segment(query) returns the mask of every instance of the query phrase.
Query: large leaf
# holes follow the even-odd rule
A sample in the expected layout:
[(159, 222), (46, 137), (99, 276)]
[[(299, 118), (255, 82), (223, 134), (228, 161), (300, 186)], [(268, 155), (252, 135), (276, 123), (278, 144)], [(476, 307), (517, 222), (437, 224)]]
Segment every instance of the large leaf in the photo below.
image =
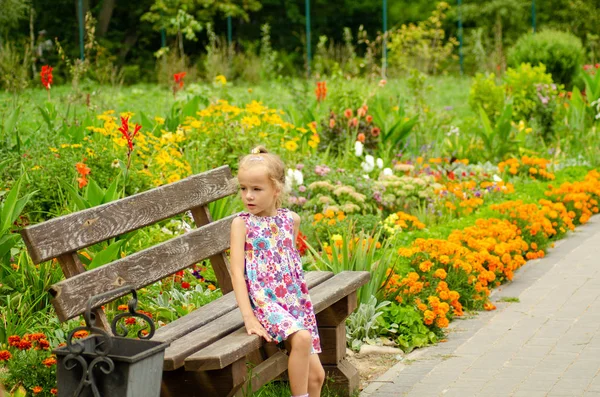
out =
[(146, 114), (140, 111), (141, 123), (141, 125), (146, 134), (150, 132), (153, 131), (154, 127), (154, 123), (146, 116)]
[(86, 198), (91, 206), (94, 207), (99, 205), (103, 202), (105, 195), (105, 191), (99, 186), (95, 180), (90, 180), (88, 185)]
[(113, 261), (118, 258), (119, 251), (126, 240), (119, 240), (109, 245), (106, 249), (105, 249), (97, 253), (88, 267), (88, 271), (89, 270), (102, 266)]
[(0, 214), (0, 235), (9, 230), (13, 222), (13, 214), (17, 205), (19, 192), (21, 187), (22, 178), (19, 178), (8, 194), (2, 205), (2, 211)]
[(18, 107), (9, 115), (5, 123), (4, 122), (4, 126), (3, 130), (6, 136), (10, 135), (14, 130), (19, 119), (20, 113), (20, 107)]
[(118, 189), (118, 184), (120, 179), (120, 175), (117, 175), (111, 184), (107, 189), (103, 199), (102, 204), (110, 202), (118, 199), (119, 197), (120, 192)]
[(4, 257), (17, 242), (19, 240), (20, 236), (19, 234), (9, 233), (11, 234), (7, 234), (0, 236), (0, 258)]
[(74, 187), (67, 183), (62, 183), (63, 186), (75, 204), (78, 210), (82, 210), (86, 209), (91, 208), (91, 206), (89, 202), (81, 196), (77, 190)]

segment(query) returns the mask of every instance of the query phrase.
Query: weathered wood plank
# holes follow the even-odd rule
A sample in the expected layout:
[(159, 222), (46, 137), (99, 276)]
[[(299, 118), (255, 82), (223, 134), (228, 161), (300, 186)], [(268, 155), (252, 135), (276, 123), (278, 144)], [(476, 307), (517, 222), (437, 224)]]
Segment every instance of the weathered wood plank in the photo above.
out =
[[(171, 371), (183, 366), (186, 357), (240, 328), (244, 325), (243, 319), (239, 311), (233, 294), (229, 294), (189, 314), (174, 322), (179, 322), (185, 319), (188, 325), (167, 331), (161, 331), (168, 326), (158, 329), (152, 340), (172, 343), (165, 351), (164, 362), (164, 371)], [(309, 272), (305, 276), (310, 290), (334, 275), (330, 272)], [(209, 319), (200, 316), (196, 316), (201, 325), (194, 324), (187, 318), (199, 311)], [(197, 329), (190, 329), (195, 325)]]
[(176, 371), (164, 372), (161, 387), (161, 397), (232, 397), (241, 387), (246, 379), (247, 371), (245, 360), (241, 359), (226, 368), (213, 371), (202, 371), (192, 372), (186, 371), (182, 368)]
[(236, 395), (236, 397), (247, 397), (245, 393), (247, 390), (251, 390), (253, 394), (264, 385), (277, 377), (287, 370), (288, 362), (288, 356), (280, 350), (272, 356), (255, 367), (252, 370), (249, 374), (251, 378), (247, 380)]
[[(232, 281), (230, 271), (230, 267), (227, 256), (223, 253), (220, 253), (209, 258), (219, 285), (224, 294), (233, 291)], [(197, 228), (212, 222), (212, 218), (209, 210), (207, 206), (192, 208), (191, 210), (192, 215)]]
[[(101, 267), (80, 274), (53, 285), (48, 291), (54, 296), (51, 301), (61, 322), (71, 318), (83, 312), (87, 301), (89, 297), (110, 291), (127, 284), (136, 289), (150, 284), (202, 260), (225, 250), (229, 247), (229, 239), (231, 223), (236, 215), (228, 217), (126, 257)], [(124, 294), (108, 296), (97, 304), (99, 305), (109, 302)]]
[(346, 331), (345, 322), (343, 322), (334, 327), (319, 327), (319, 333), (321, 340), (322, 353), (319, 355), (322, 364), (336, 364), (346, 356)]
[[(76, 252), (68, 253), (62, 255), (57, 258), (59, 263), (66, 278), (70, 278), (82, 273), (86, 271), (78, 256)], [(101, 328), (110, 333), (110, 324), (104, 312), (101, 308), (97, 308), (92, 311), (96, 320), (95, 326)]]
[[(264, 339), (254, 335), (248, 335), (245, 329), (242, 328), (222, 338), (185, 359), (185, 368), (190, 371), (197, 370), (209, 370), (223, 368), (264, 345)], [(318, 313), (357, 289), (368, 281), (370, 276), (369, 272), (342, 272), (315, 287), (310, 293), (315, 312)]]
[(355, 395), (355, 391), (358, 390), (360, 379), (358, 371), (348, 360), (344, 359), (336, 365), (322, 365), (326, 373), (326, 381), (331, 382), (326, 386), (331, 389), (338, 393), (335, 395), (351, 397)]
[(123, 234), (157, 222), (188, 210), (236, 193), (236, 187), (228, 182), (231, 178), (231, 171), (227, 165), (200, 174), (194, 175), (180, 181), (89, 209), (60, 217), (32, 226), (24, 228), (21, 233), (32, 259), (36, 264)]
[(323, 310), (317, 316), (317, 322), (320, 327), (323, 326), (334, 327), (341, 323), (345, 322), (345, 320), (357, 307), (357, 293), (355, 291)]

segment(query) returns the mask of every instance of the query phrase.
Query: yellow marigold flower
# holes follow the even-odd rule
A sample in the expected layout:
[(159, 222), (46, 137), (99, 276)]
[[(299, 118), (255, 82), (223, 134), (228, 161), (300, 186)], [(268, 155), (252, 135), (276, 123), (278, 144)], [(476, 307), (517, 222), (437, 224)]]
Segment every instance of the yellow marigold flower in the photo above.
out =
[(434, 273), (434, 275), (433, 276), (442, 280), (444, 280), (447, 276), (447, 274), (445, 270), (443, 269), (437, 269)]
[(289, 151), (296, 151), (298, 148), (298, 144), (294, 141), (287, 141), (284, 145), (285, 148)]
[(223, 75), (217, 75), (215, 78), (215, 82), (218, 84), (225, 85), (227, 82), (226, 77)]

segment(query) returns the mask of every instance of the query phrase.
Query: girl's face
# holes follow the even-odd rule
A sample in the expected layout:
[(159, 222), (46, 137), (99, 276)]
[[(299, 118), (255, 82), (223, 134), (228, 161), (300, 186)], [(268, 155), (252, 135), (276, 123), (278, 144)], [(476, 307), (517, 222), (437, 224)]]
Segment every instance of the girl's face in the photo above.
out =
[(277, 214), (276, 200), (280, 192), (276, 188), (270, 179), (267, 171), (264, 166), (255, 166), (238, 171), (238, 179), (240, 187), (240, 192), (243, 203), (249, 213), (258, 216), (273, 216)]

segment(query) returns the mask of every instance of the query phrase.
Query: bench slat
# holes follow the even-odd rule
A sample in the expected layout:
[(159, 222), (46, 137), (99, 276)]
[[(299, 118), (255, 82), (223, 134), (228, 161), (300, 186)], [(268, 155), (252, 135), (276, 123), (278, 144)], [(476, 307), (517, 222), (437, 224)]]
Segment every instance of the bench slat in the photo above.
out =
[(157, 222), (235, 193), (237, 188), (228, 182), (231, 178), (231, 171), (227, 165), (203, 173), (191, 176), (183, 180), (92, 208), (53, 219), (40, 224), (24, 228), (21, 232), (31, 257), (36, 264), (92, 245)]
[[(171, 371), (183, 366), (185, 358), (191, 354), (209, 345), (224, 336), (236, 330), (244, 325), (242, 317), (235, 301), (234, 294), (228, 294), (218, 300), (227, 302), (219, 305), (219, 312), (214, 308), (209, 307), (213, 302), (175, 321), (185, 321), (186, 326), (173, 326), (169, 332), (159, 332), (168, 325), (159, 329), (152, 340), (172, 342), (165, 352), (164, 363), (164, 370)], [(307, 272), (305, 277), (310, 290), (315, 289), (329, 278), (333, 277), (333, 273), (317, 271), (318, 272)], [(196, 318), (201, 324), (194, 324), (187, 318), (200, 311), (207, 316), (208, 320), (196, 314)], [(196, 329), (189, 329), (193, 325)]]
[[(152, 340), (172, 343), (171, 347), (165, 352), (167, 358), (170, 350), (174, 346), (173, 342), (177, 339), (189, 334), (193, 331), (237, 308), (237, 304), (233, 293), (229, 293), (214, 301), (209, 303), (178, 319), (162, 327), (158, 328)], [(305, 279), (310, 290), (333, 276), (333, 273), (326, 271), (311, 271), (305, 273)]]
[[(185, 369), (189, 371), (221, 369), (245, 356), (251, 352), (261, 347), (264, 343), (264, 339), (255, 335), (248, 335), (245, 328), (241, 328), (222, 338), (185, 359)], [(352, 272), (346, 271), (338, 274), (318, 286), (310, 294), (316, 314), (338, 301), (368, 282), (371, 275), (367, 272)]]
[[(87, 302), (90, 297), (113, 290), (124, 285), (129, 285), (136, 289), (146, 286), (164, 278), (169, 275), (186, 268), (204, 259), (228, 249), (230, 244), (229, 240), (231, 224), (237, 213), (189, 232), (185, 234), (95, 269), (80, 274), (53, 285), (48, 291), (54, 296), (51, 301), (61, 322), (85, 311)], [(98, 306), (111, 301), (126, 294), (122, 293), (108, 296), (98, 302)]]

